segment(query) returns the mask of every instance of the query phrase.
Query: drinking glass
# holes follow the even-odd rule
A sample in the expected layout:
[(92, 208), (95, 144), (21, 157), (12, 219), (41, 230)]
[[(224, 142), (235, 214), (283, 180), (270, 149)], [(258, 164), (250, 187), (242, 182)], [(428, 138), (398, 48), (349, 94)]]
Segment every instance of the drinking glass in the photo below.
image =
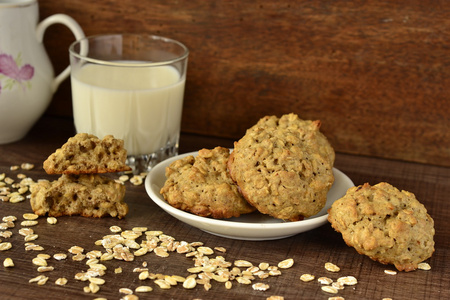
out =
[(167, 158), (178, 154), (179, 140), (183, 101), (189, 50), (181, 43), (172, 39), (153, 35), (139, 34), (112, 34), (91, 36), (77, 41), (70, 46), (71, 79), (73, 112), (76, 131), (93, 134), (100, 138), (109, 135), (122, 139), (128, 154), (127, 163), (136, 173), (146, 172), (159, 162)]

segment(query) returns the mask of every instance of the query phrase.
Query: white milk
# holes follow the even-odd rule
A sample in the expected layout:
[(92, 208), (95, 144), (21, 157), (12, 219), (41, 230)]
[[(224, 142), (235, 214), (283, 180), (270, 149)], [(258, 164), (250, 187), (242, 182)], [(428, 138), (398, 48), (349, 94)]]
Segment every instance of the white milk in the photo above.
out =
[(185, 80), (175, 68), (169, 66), (153, 67), (117, 67), (88, 64), (71, 75), (74, 120), (77, 132), (84, 132), (93, 134), (101, 138), (109, 134), (124, 140), (128, 155), (141, 155), (153, 153), (169, 144), (174, 145), (178, 143), (180, 127)]

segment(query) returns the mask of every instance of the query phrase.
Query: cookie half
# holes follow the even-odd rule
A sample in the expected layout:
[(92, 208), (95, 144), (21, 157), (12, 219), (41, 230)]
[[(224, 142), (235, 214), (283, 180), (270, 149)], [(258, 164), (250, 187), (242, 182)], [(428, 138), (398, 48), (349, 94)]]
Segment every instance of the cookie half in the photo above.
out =
[(80, 133), (70, 138), (62, 147), (58, 149), (45, 160), (43, 166), (45, 171), (49, 174), (90, 174), (128, 171), (132, 169), (126, 165), (127, 152), (124, 146), (124, 141), (120, 139), (115, 139), (112, 135), (108, 135), (101, 139), (93, 135), (85, 133)]
[(62, 175), (59, 179), (52, 182), (48, 181), (41, 181), (31, 186), (31, 196), (30, 201), (31, 207), (35, 214), (42, 216), (48, 215), (56, 217), (69, 215), (81, 215), (87, 217), (100, 217), (109, 216), (123, 218), (128, 212), (128, 205), (124, 202), (125, 190), (125, 186), (116, 182), (112, 179), (99, 175)]
[(333, 149), (324, 135), (319, 131), (320, 121), (301, 120), (296, 114), (288, 114), (281, 117), (269, 116), (262, 118), (258, 123), (248, 130), (244, 136), (234, 144), (234, 150), (230, 156), (228, 163), (228, 168), (231, 176), (238, 186), (245, 199), (262, 213), (281, 219), (295, 221), (317, 214), (325, 205), (327, 198), (327, 194), (334, 181), (332, 170), (335, 156)]
[(341, 233), (346, 244), (356, 249), (356, 251), (384, 264), (393, 264), (399, 271), (412, 271), (417, 269), (419, 263), (431, 257), (434, 251), (434, 242), (433, 238), (435, 233), (434, 222), (424, 206), (416, 198), (414, 194), (406, 191), (401, 191), (387, 183), (383, 182), (372, 186), (366, 184), (349, 189), (344, 197), (334, 202), (332, 206), (328, 211), (328, 219), (334, 229)]
[(200, 216), (217, 218), (218, 219), (235, 217), (252, 212), (256, 209), (248, 204), (240, 194), (237, 187), (230, 177), (227, 171), (226, 166), (229, 156), (229, 149), (221, 147), (217, 147), (212, 150), (206, 149), (200, 150), (197, 157), (188, 156), (174, 162), (166, 168), (166, 181), (160, 192), (167, 202), (174, 207)]

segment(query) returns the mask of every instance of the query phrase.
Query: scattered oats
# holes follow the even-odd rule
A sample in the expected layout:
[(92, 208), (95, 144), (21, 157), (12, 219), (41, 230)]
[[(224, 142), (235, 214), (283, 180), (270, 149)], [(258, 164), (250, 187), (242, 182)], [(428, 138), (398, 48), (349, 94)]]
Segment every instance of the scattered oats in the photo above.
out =
[(41, 253), (37, 255), (37, 257), (42, 259), (47, 260), (51, 258), (51, 256), (47, 254)]
[(79, 246), (72, 246), (68, 251), (73, 254), (77, 254), (82, 253), (84, 252), (84, 248), (83, 248)]
[(56, 285), (63, 286), (67, 284), (68, 280), (66, 278), (62, 277), (63, 278), (58, 278), (55, 282)]
[(22, 173), (18, 173), (20, 174), (17, 174), (17, 178), (20, 179), (24, 179), (28, 177), (24, 174)]
[(92, 277), (88, 279), (91, 283), (93, 283), (97, 285), (103, 285), (105, 282), (105, 280), (101, 278), (96, 277)]
[(356, 285), (357, 283), (357, 279), (353, 276), (344, 276), (346, 277), (341, 277), (337, 279), (337, 283), (338, 282), (344, 285)]
[(300, 280), (304, 282), (309, 282), (314, 280), (315, 278), (315, 276), (311, 274), (303, 274), (300, 276)]
[(325, 269), (330, 272), (339, 272), (340, 270), (340, 268), (336, 265), (330, 262), (326, 262), (328, 263), (325, 263)]
[(431, 266), (427, 263), (423, 262), (418, 264), (418, 269), (423, 270), (431, 270)]
[(165, 275), (164, 278), (164, 280), (172, 286), (176, 286), (178, 282), (171, 276), (167, 275)]
[(17, 217), (10, 215), (12, 216), (6, 216), (2, 218), (2, 221), (5, 222), (15, 222), (17, 219)]
[(143, 179), (142, 177), (138, 175), (134, 175), (130, 180), (130, 182), (134, 185), (141, 185), (143, 183)]
[(33, 278), (29, 280), (29, 283), (35, 283), (35, 282), (39, 285), (43, 285), (47, 282), (48, 278), (48, 277), (43, 275), (39, 275), (39, 276)]
[(52, 266), (42, 266), (38, 267), (37, 271), (40, 272), (49, 272), (54, 270), (54, 267)]
[(384, 270), (384, 273), (390, 275), (395, 275), (398, 273), (396, 271), (392, 270)]
[(157, 279), (153, 282), (157, 285), (162, 289), (170, 289), (171, 287), (171, 286), (166, 280), (162, 279)]
[(4, 251), (8, 250), (12, 248), (12, 244), (9, 242), (2, 242), (4, 243), (0, 243), (0, 251)]
[(109, 228), (111, 232), (116, 233), (118, 233), (122, 231), (122, 229), (118, 226), (114, 226), (116, 225), (112, 226)]
[(36, 220), (25, 220), (27, 221), (22, 221), (21, 224), (21, 226), (26, 227), (34, 226), (38, 224), (38, 221)]
[(183, 287), (186, 289), (191, 289), (195, 288), (195, 287), (197, 284), (196, 280), (194, 279), (196, 278), (190, 277), (186, 279), (183, 283)]
[(6, 175), (5, 173), (1, 173), (0, 176), (0, 181), (5, 180), (3, 179), (7, 176)]
[(122, 273), (122, 269), (123, 268), (119, 267), (115, 269), (114, 272), (115, 274), (119, 274)]
[(135, 290), (135, 292), (139, 293), (142, 292), (151, 292), (153, 290), (152, 287), (148, 286), (138, 286)]
[(12, 259), (10, 258), (6, 258), (3, 262), (3, 266), (8, 268), (9, 267), (14, 267), (14, 263)]
[(131, 230), (121, 231), (121, 236), (126, 239), (134, 240), (140, 237), (143, 234), (140, 232), (136, 232)]
[(86, 257), (87, 256), (81, 253), (78, 253), (76, 254), (72, 257), (72, 260), (77, 261), (81, 261), (85, 259)]
[(34, 164), (30, 163), (22, 163), (21, 166), (22, 169), (25, 170), (32, 170), (34, 168)]
[(225, 281), (225, 288), (227, 289), (231, 289), (232, 287), (232, 282), (231, 281), (227, 281), (226, 283)]
[(338, 281), (334, 282), (330, 285), (333, 287), (339, 290), (345, 289), (344, 288), (344, 284), (340, 282), (336, 282)]
[(57, 253), (53, 255), (53, 258), (60, 261), (61, 260), (63, 260), (67, 258), (67, 255), (64, 253)]
[(57, 223), (57, 218), (53, 217), (48, 217), (47, 219), (47, 223), (53, 225)]
[(140, 232), (141, 233), (146, 231), (149, 229), (146, 227), (134, 227), (133, 229), (132, 227), (132, 231), (136, 232)]
[(222, 253), (226, 253), (226, 248), (222, 247), (215, 247), (214, 250), (215, 250)]
[(133, 294), (133, 291), (131, 289), (127, 288), (121, 288), (119, 289), (119, 293), (120, 293), (128, 295)]
[(162, 257), (168, 257), (169, 255), (169, 254), (165, 248), (161, 247), (156, 247), (154, 250), (154, 252), (157, 256)]
[(84, 292), (86, 293), (90, 293), (91, 291), (89, 286), (85, 286), (83, 289)]
[(142, 271), (144, 272), (140, 272), (138, 276), (139, 280), (145, 280), (149, 278), (149, 272), (147, 271)]
[(382, 298), (382, 300), (394, 300), (391, 298)]
[(45, 249), (42, 246), (33, 244), (29, 244), (27, 245), (26, 243), (25, 248), (25, 250), (28, 251), (41, 251)]
[(129, 180), (129, 176), (127, 175), (123, 175), (118, 178), (120, 180), (118, 181), (125, 182)]
[(328, 300), (345, 300), (345, 298), (338, 296), (332, 296), (334, 297), (329, 297)]
[(130, 295), (126, 295), (121, 298), (121, 300), (138, 300), (139, 298), (139, 297), (133, 294), (128, 294)]
[(17, 165), (12, 165), (14, 166), (10, 166), (10, 170), (13, 171), (15, 171), (19, 169), (20, 167)]
[(268, 300), (284, 300), (284, 297), (282, 296), (272, 295), (274, 296), (271, 296), (265, 299)]
[(338, 293), (338, 289), (335, 288), (331, 286), (327, 285), (326, 286), (322, 286), (321, 289), (325, 292), (333, 294), (337, 294)]
[(214, 250), (209, 247), (207, 247), (201, 246), (197, 248), (197, 250), (198, 252), (203, 254), (206, 255), (210, 255), (214, 254)]
[(141, 248), (133, 253), (135, 254), (133, 255), (138, 256), (142, 256), (146, 254), (147, 252), (148, 254), (148, 248), (144, 247)]
[(261, 263), (260, 263), (258, 267), (259, 267), (259, 269), (264, 271), (268, 269), (270, 265), (267, 263), (263, 262)]
[(23, 186), (18, 189), (18, 193), (21, 195), (26, 194), (24, 193), (28, 192), (29, 188), (27, 186)]
[(251, 284), (251, 280), (247, 278), (243, 277), (236, 277), (235, 279), (238, 283), (245, 284)]
[(22, 228), (19, 230), (19, 234), (23, 236), (25, 236), (30, 235), (34, 233), (34, 230), (30, 228)]
[(101, 262), (102, 261), (112, 260), (114, 257), (114, 255), (112, 253), (106, 252), (107, 253), (103, 253), (100, 258)]
[(36, 240), (38, 237), (38, 235), (36, 234), (32, 234), (25, 236), (24, 240), (27, 242)]
[(319, 279), (318, 277), (318, 282), (321, 284), (328, 285), (332, 283), (334, 281), (330, 278), (326, 277), (320, 277)]
[(1, 195), (0, 198), (1, 201), (4, 202), (9, 202), (9, 199), (11, 199), (7, 196)]
[(279, 276), (281, 275), (281, 271), (277, 269), (272, 269), (274, 270), (270, 270), (268, 274), (271, 276)]
[(40, 257), (37, 257), (33, 258), (32, 262), (37, 266), (42, 267), (46, 267), (47, 265), (47, 261), (44, 259)]
[(286, 269), (292, 267), (294, 263), (294, 261), (291, 257), (290, 259), (288, 259), (281, 261), (278, 265), (279, 268)]
[(89, 288), (92, 294), (93, 292), (94, 294), (98, 292), (100, 289), (100, 287), (96, 284), (92, 282), (89, 283)]
[(12, 203), (17, 203), (21, 202), (25, 200), (25, 197), (24, 197), (18, 193), (16, 194), (11, 194), (10, 199), (9, 197), (9, 202)]
[(6, 238), (10, 238), (12, 236), (12, 232), (7, 230), (5, 231), (0, 232), (0, 237)]
[(269, 289), (271, 287), (267, 284), (261, 283), (256, 283), (252, 285), (252, 287), (254, 290), (261, 291), (265, 291)]
[(235, 266), (238, 267), (250, 267), (254, 265), (250, 262), (245, 260), (236, 260), (234, 263)]

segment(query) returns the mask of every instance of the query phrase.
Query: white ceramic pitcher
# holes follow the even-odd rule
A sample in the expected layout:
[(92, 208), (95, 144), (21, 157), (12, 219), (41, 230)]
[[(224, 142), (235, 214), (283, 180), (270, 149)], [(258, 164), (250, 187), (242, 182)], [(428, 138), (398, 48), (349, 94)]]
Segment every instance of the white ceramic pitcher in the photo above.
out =
[(55, 77), (51, 62), (42, 43), (45, 30), (51, 25), (58, 23), (66, 25), (73, 33), (77, 40), (83, 38), (84, 34), (78, 23), (72, 17), (62, 14), (56, 14), (49, 17), (38, 24), (39, 17), (38, 4), (37, 0), (0, 0), (0, 144), (10, 143), (22, 139), (48, 107), (54, 93), (62, 81), (68, 77), (70, 70), (68, 66), (61, 74)]

